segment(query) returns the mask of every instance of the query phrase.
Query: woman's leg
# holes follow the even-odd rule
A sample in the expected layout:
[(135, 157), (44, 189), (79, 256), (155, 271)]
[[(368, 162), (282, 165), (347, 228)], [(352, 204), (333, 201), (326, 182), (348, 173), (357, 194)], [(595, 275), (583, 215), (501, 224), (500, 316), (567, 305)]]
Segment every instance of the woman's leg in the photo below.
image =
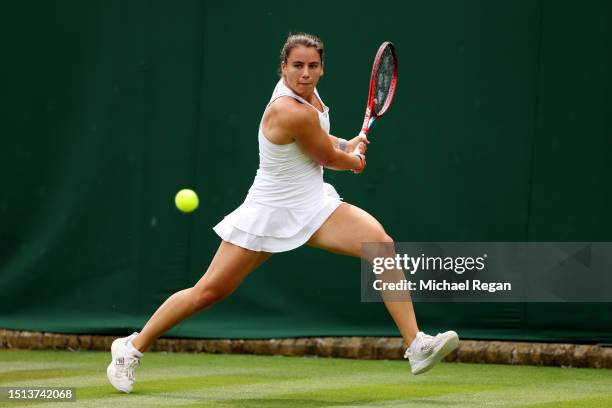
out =
[(155, 312), (138, 335), (132, 341), (133, 346), (142, 352), (146, 351), (156, 339), (176, 325), (194, 314), (224, 298), (234, 291), (246, 277), (250, 273), (270, 257), (270, 253), (253, 251), (242, 248), (227, 242), (222, 241), (210, 265), (205, 273), (195, 286), (177, 292), (170, 296)]
[(131, 393), (135, 380), (134, 370), (138, 367), (142, 353), (148, 349), (154, 340), (173, 327), (190, 316), (222, 299), (234, 291), (248, 274), (270, 257), (270, 253), (250, 251), (226, 242), (222, 241), (207, 271), (195, 286), (178, 292), (169, 297), (156, 311), (140, 333), (135, 333), (128, 337), (115, 339), (111, 346), (111, 353), (112, 359), (107, 369), (107, 376), (110, 382), (117, 390), (127, 393)]
[[(362, 252), (362, 242), (383, 243), (380, 247), (385, 253), (377, 256), (394, 257), (393, 240), (388, 236), (380, 223), (372, 216), (360, 208), (345, 203), (338, 207), (308, 242), (308, 245), (337, 253), (358, 257), (370, 262), (374, 254), (366, 254)], [(419, 331), (412, 302), (408, 301), (393, 301), (385, 300), (385, 305), (402, 335), (406, 346), (410, 345)]]

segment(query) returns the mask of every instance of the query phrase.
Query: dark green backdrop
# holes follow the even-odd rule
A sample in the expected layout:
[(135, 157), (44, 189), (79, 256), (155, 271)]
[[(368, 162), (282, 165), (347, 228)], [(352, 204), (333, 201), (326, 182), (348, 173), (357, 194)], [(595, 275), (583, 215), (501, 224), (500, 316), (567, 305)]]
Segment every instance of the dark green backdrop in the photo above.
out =
[[(120, 333), (138, 329), (169, 294), (191, 285), (201, 276), (220, 241), (210, 228), (243, 201), (258, 164), (256, 127), (276, 80), (277, 54), (288, 32), (302, 29), (320, 35), (326, 43), (326, 74), (318, 89), (331, 110), (332, 133), (346, 137), (356, 134), (361, 123), (372, 56), (382, 40), (394, 40), (400, 57), (399, 89), (392, 109), (373, 131), (367, 171), (361, 176), (327, 171), (326, 177), (346, 200), (374, 214), (397, 241), (611, 241), (612, 109), (612, 4), (606, 1), (396, 1), (372, 10), (370, 1), (327, 3), (318, 7), (278, 1), (75, 1), (2, 1), (0, 19), (3, 40), (0, 223), (0, 328), (81, 333)], [(245, 282), (231, 298), (170, 331), (170, 335), (190, 337), (262, 337), (328, 335), (397, 335), (382, 305), (360, 303), (359, 261), (303, 248), (274, 257)], [(452, 328), (466, 338), (612, 342), (612, 304), (416, 304), (421, 327), (429, 332)], [(194, 215), (182, 215), (173, 206), (173, 193), (186, 185), (200, 192), (201, 207)]]

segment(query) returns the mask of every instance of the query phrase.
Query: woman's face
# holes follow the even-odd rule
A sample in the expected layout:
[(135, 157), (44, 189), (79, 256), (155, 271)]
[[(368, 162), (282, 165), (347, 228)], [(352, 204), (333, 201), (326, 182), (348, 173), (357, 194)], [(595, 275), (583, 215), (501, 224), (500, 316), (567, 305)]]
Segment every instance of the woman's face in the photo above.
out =
[(303, 45), (298, 45), (291, 50), (286, 61), (282, 62), (281, 67), (281, 71), (286, 84), (290, 88), (297, 94), (301, 96), (308, 96), (313, 93), (316, 86), (320, 78), (323, 74), (323, 66), (318, 51), (313, 47), (307, 47)]

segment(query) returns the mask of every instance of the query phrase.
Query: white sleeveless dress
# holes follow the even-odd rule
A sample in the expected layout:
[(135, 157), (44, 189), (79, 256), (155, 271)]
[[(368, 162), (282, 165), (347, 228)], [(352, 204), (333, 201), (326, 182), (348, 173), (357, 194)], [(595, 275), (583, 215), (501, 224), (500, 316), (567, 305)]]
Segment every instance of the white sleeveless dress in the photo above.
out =
[[(274, 144), (265, 137), (262, 130), (263, 116), (258, 135), (260, 164), (253, 183), (243, 204), (217, 224), (213, 229), (223, 240), (253, 251), (261, 251), (274, 253), (292, 250), (304, 244), (311, 237), (342, 202), (335, 189), (323, 181), (323, 167), (316, 163), (303, 153), (295, 142), (283, 145)], [(315, 93), (324, 108), (324, 112), (319, 111), (284, 85), (282, 80), (276, 85), (271, 99), (266, 108), (277, 99), (283, 96), (289, 96), (313, 108), (318, 113), (321, 126), (328, 134), (330, 129), (329, 110), (322, 102), (316, 90)]]

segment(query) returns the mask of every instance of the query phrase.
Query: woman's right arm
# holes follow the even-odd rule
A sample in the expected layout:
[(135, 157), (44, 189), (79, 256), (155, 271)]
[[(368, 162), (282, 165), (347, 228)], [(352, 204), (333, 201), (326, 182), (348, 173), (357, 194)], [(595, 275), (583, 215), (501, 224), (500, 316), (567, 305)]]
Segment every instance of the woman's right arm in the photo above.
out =
[(279, 123), (294, 139), (304, 153), (314, 161), (328, 168), (336, 170), (352, 170), (358, 173), (362, 171), (365, 164), (365, 155), (360, 157), (352, 153), (348, 153), (335, 148), (332, 143), (329, 136), (321, 127), (318, 116), (311, 108), (295, 104), (289, 104), (277, 111)]

